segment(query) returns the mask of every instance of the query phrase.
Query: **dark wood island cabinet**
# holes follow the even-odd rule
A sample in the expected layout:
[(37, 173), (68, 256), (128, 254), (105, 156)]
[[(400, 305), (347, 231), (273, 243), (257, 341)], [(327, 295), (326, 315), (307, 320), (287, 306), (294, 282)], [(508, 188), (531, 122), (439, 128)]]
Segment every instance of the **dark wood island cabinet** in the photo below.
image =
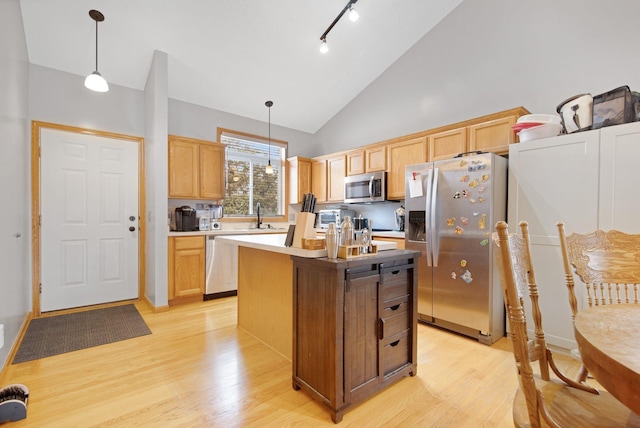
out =
[(389, 250), (373, 255), (349, 259), (305, 258), (293, 256), (293, 389), (301, 389), (327, 406), (335, 423), (340, 422), (345, 411), (403, 377), (416, 375), (417, 273), (418, 252), (405, 250)]

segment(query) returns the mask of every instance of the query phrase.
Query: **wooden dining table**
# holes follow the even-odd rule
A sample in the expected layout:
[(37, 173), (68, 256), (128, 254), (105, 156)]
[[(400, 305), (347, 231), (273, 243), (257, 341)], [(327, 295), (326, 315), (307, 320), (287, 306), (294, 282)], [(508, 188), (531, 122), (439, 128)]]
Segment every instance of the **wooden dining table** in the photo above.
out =
[(612, 304), (608, 305), (590, 307), (579, 312), (576, 316), (574, 322), (575, 335), (582, 361), (589, 372), (605, 389), (634, 412), (640, 416), (640, 304)]

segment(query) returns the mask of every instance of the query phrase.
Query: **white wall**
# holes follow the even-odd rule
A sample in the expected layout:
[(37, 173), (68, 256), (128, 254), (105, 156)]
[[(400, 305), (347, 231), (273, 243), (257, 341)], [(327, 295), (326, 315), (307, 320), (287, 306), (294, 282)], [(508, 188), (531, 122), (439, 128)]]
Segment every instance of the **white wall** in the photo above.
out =
[(146, 282), (145, 291), (147, 299), (156, 307), (163, 307), (168, 306), (168, 273), (167, 269), (168, 251), (167, 237), (168, 229), (167, 225), (168, 163), (168, 143), (167, 139), (168, 129), (168, 62), (167, 53), (155, 51), (145, 87), (145, 170), (146, 213), (141, 213), (142, 223), (147, 227), (146, 234)]
[(488, 1), (466, 0), (452, 12), (321, 129), (316, 134), (316, 155), (360, 146), (520, 106), (534, 113), (555, 113), (556, 106), (570, 96), (587, 92), (596, 95), (625, 84), (640, 92), (640, 58), (637, 54), (640, 41), (638, 25), (640, 2), (632, 0), (545, 0), (529, 1), (495, 0)]
[(0, 369), (5, 365), (10, 351), (17, 338), (21, 326), (31, 308), (29, 271), (30, 255), (30, 244), (29, 185), (30, 181), (29, 154), (29, 125), (27, 120), (28, 82), (29, 72), (27, 51), (20, 9), (18, 0), (2, 0), (0, 4), (0, 140), (2, 147), (2, 155), (0, 159), (0, 199), (5, 207), (0, 212), (0, 270), (2, 277), (0, 281), (0, 324), (4, 325), (4, 345), (0, 351)]
[(110, 84), (109, 92), (99, 93), (88, 90), (84, 87), (84, 80), (86, 76), (80, 76), (49, 68), (31, 64), (30, 68), (29, 115), (31, 120), (51, 122), (59, 124), (75, 126), (95, 130), (104, 131), (139, 137), (144, 137), (144, 92)]
[[(268, 133), (268, 110), (265, 105), (265, 122), (259, 121), (177, 100), (169, 99), (169, 134), (212, 141), (216, 141), (218, 127), (235, 130), (266, 137)], [(315, 156), (314, 138), (312, 134), (271, 124), (271, 135), (272, 139), (288, 141), (288, 156)], [(277, 105), (274, 101), (271, 113), (272, 121), (277, 114)]]

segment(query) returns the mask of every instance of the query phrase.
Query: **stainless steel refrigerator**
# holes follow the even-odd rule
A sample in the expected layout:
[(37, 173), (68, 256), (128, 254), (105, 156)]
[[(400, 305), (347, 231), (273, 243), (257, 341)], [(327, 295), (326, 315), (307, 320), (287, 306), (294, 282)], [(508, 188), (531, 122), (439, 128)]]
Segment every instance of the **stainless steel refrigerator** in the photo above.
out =
[(506, 219), (507, 177), (507, 159), (491, 153), (481, 153), (428, 163), (406, 166), (405, 221), (405, 248), (422, 251), (418, 272), (418, 311), (420, 320), (478, 339), (481, 343), (490, 344), (505, 335), (505, 313), (499, 274), (495, 266), (491, 236), (495, 222)]

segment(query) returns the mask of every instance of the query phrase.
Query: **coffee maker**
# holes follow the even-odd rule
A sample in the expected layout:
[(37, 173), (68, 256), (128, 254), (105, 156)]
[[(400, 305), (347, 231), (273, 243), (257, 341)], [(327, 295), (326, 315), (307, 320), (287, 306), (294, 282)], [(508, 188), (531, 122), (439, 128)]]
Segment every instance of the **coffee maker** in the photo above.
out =
[(181, 206), (175, 208), (175, 222), (177, 231), (193, 231), (198, 229), (196, 222), (196, 210), (189, 206)]

